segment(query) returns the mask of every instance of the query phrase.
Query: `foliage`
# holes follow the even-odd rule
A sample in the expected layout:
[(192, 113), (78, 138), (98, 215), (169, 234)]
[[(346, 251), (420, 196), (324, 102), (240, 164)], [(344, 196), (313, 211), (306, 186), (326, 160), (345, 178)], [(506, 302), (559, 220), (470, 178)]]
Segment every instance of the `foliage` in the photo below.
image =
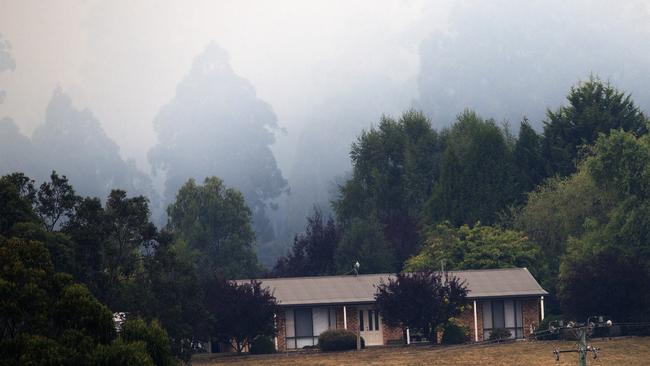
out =
[(66, 175), (60, 177), (54, 170), (50, 176), (50, 182), (44, 182), (40, 187), (37, 193), (36, 205), (35, 209), (44, 225), (47, 231), (52, 232), (60, 222), (60, 220), (71, 216), (78, 198), (77, 197), (73, 188), (69, 183)]
[(399, 265), (394, 253), (390, 245), (382, 235), (381, 228), (376, 218), (371, 217), (367, 219), (355, 218), (350, 224), (346, 230), (337, 248), (335, 257), (337, 273), (349, 273), (356, 262), (360, 262), (359, 273), (378, 273), (390, 271)]
[(151, 246), (157, 234), (155, 226), (149, 221), (149, 212), (148, 201), (144, 196), (128, 197), (125, 191), (113, 190), (108, 197), (105, 206), (96, 198), (86, 198), (81, 200), (63, 230), (76, 244), (74, 256), (76, 265), (73, 275), (78, 279), (87, 284), (100, 299), (115, 311), (124, 311), (131, 307), (125, 297), (124, 287), (132, 282), (141, 268), (140, 257), (143, 250)]
[[(47, 249), (42, 243), (13, 237), (8, 239), (0, 239), (0, 293), (3, 300), (0, 304), (1, 330), (2, 338), (0, 344), (2, 363), (15, 364), (33, 362), (40, 363), (47, 359), (56, 360), (64, 360), (61, 364), (87, 364), (91, 358), (93, 350), (99, 345), (108, 344), (115, 336), (112, 314), (105, 305), (101, 304), (83, 285), (73, 283), (69, 275), (55, 273)], [(33, 354), (25, 354), (38, 348)]]
[(321, 333), (318, 338), (318, 345), (321, 350), (325, 352), (347, 350), (353, 350), (357, 348), (357, 336), (353, 331), (342, 329), (330, 329)]
[(601, 314), (607, 314), (617, 321), (637, 321), (641, 319), (650, 319), (650, 272), (647, 258), (624, 252), (616, 248), (594, 249), (591, 243), (576, 240), (571, 242), (569, 253), (564, 257), (561, 268), (559, 282), (559, 296), (564, 310), (579, 319), (585, 319), (589, 316)]
[[(374, 265), (374, 270), (385, 271), (396, 270), (400, 263), (414, 253), (421, 244), (421, 238), (419, 234), (421, 210), (430, 193), (438, 175), (439, 145), (437, 133), (431, 128), (430, 121), (420, 112), (408, 111), (397, 121), (388, 117), (382, 117), (378, 126), (362, 133), (352, 146), (350, 154), (353, 166), (353, 176), (340, 187), (340, 197), (334, 204), (337, 215), (347, 236), (352, 231), (378, 230), (371, 241), (354, 242), (360, 238), (354, 234), (354, 240), (344, 240), (345, 256), (361, 252), (382, 252), (381, 256), (388, 256), (390, 260), (380, 265)], [(339, 257), (337, 268), (347, 267), (354, 262), (354, 257)], [(387, 251), (383, 248), (386, 243)]]
[(419, 332), (426, 335), (431, 339), (436, 339), (434, 332), (437, 327), (446, 322), (449, 318), (459, 315), (464, 309), (467, 304), (467, 290), (464, 284), (457, 278), (434, 272), (417, 272), (415, 273), (397, 273), (394, 278), (389, 278), (388, 282), (382, 282), (377, 288), (375, 299), (387, 325), (392, 326), (405, 326), (415, 332)]
[[(519, 134), (512, 153), (514, 162), (518, 170), (518, 192), (524, 193), (533, 191), (542, 181), (546, 177), (544, 156), (543, 158), (542, 151), (543, 136), (539, 135), (532, 127), (526, 118), (520, 124)], [(522, 195), (519, 200), (521, 202), (525, 201), (525, 195)]]
[(178, 238), (186, 241), (190, 249), (196, 252), (195, 259), (199, 273), (208, 278), (217, 275), (230, 279), (235, 278), (253, 277), (258, 273), (259, 269), (254, 250), (255, 235), (251, 227), (251, 211), (247, 206), (241, 193), (234, 189), (226, 187), (222, 180), (216, 177), (205, 178), (203, 185), (197, 185), (193, 179), (188, 180), (178, 192), (175, 202), (168, 207), (169, 222), (168, 226)]
[[(35, 194), (33, 190), (33, 182), (20, 173), (10, 175), (4, 176), (0, 178), (0, 235), (7, 235), (10, 230), (16, 223), (25, 222), (36, 222), (36, 216), (32, 209), (32, 199)], [(25, 194), (21, 188), (31, 187), (31, 193)]]
[(451, 319), (443, 326), (443, 333), (441, 341), (442, 344), (450, 345), (451, 344), (461, 344), (469, 341), (470, 337), (469, 328), (461, 324), (455, 319)]
[(534, 272), (539, 262), (541, 255), (536, 245), (528, 240), (525, 234), (513, 230), (503, 229), (477, 224), (472, 227), (465, 225), (455, 228), (446, 222), (434, 227), (427, 232), (427, 242), (419, 254), (409, 259), (405, 264), (405, 271), (430, 271), (440, 269), (440, 265), (444, 261), (445, 268), (451, 270), (482, 269), (518, 267), (528, 267)]
[(53, 92), (45, 113), (45, 121), (36, 127), (32, 135), (31, 142), (34, 151), (32, 155), (35, 160), (33, 171), (29, 171), (39, 182), (48, 179), (53, 168), (60, 174), (67, 176), (78, 194), (86, 196), (106, 197), (114, 187), (123, 189), (136, 195), (144, 195), (154, 202), (158, 202), (157, 195), (147, 174), (137, 169), (133, 161), (125, 161), (120, 154), (119, 146), (107, 136), (99, 121), (90, 110), (74, 108), (72, 98), (61, 89), (57, 87)]
[(161, 170), (166, 174), (165, 197), (167, 202), (173, 201), (179, 189), (189, 177), (193, 177), (200, 181), (207, 177), (218, 175), (230, 186), (237, 187), (251, 209), (252, 220), (257, 239), (265, 243), (276, 238), (266, 215), (269, 208), (269, 202), (282, 194), (288, 187), (277, 164), (270, 146), (275, 142), (275, 132), (279, 129), (276, 117), (270, 105), (259, 98), (250, 82), (236, 74), (229, 63), (227, 52), (213, 43), (193, 60), (191, 69), (177, 87), (175, 96), (160, 109), (154, 120), (154, 127), (159, 143), (149, 151), (149, 161), (154, 169)]
[(592, 154), (583, 164), (592, 177), (596, 186), (613, 197), (615, 203), (602, 223), (591, 220), (586, 223), (584, 232), (580, 237), (569, 240), (569, 246), (560, 266), (559, 283), (559, 296), (565, 311), (571, 315), (582, 317), (604, 313), (618, 320), (650, 319), (650, 284), (650, 250), (647, 244), (650, 212), (650, 185), (647, 178), (650, 173), (650, 147), (647, 137), (635, 137), (631, 132), (613, 131), (608, 135), (601, 135), (592, 150)]
[(148, 326), (143, 319), (136, 318), (134, 319), (128, 319), (123, 323), (120, 336), (122, 340), (128, 343), (141, 342), (145, 342), (147, 352), (156, 366), (168, 366), (177, 365), (173, 357), (170, 345), (170, 341), (166, 331), (162, 329), (158, 322), (154, 320)]
[(133, 286), (134, 296), (137, 300), (138, 307), (135, 313), (147, 319), (158, 319), (168, 333), (171, 339), (172, 352), (183, 361), (190, 362), (192, 349), (187, 342), (195, 337), (202, 337), (206, 336), (205, 320), (207, 316), (204, 307), (203, 289), (200, 284), (199, 277), (191, 261), (183, 258), (178, 252), (173, 242), (173, 238), (170, 233), (162, 231), (157, 238), (157, 245), (152, 255), (145, 256), (143, 260), (144, 270), (139, 272), (137, 279)]
[(521, 193), (517, 183), (510, 143), (506, 130), (499, 128), (493, 120), (484, 120), (472, 111), (464, 111), (453, 125), (442, 133), (441, 138), (444, 149), (438, 181), (427, 203), (427, 212), (426, 221), (432, 224), (447, 220), (456, 225), (480, 221), (487, 224), (495, 223), (499, 213), (519, 198)]
[(325, 223), (321, 209), (315, 207), (311, 216), (307, 218), (307, 225), (304, 233), (295, 236), (293, 247), (287, 255), (278, 259), (273, 269), (272, 274), (279, 277), (319, 275), (330, 275), (335, 273), (335, 251), (340, 238), (341, 233), (339, 228), (331, 217)]
[(498, 341), (507, 339), (511, 338), (512, 334), (508, 329), (498, 328), (500, 329), (495, 329), (491, 331), (488, 340), (493, 341)]
[(276, 300), (268, 288), (262, 288), (261, 283), (254, 280), (248, 283), (239, 283), (221, 280), (213, 280), (212, 285), (206, 291), (206, 307), (209, 314), (212, 327), (212, 334), (220, 341), (232, 344), (238, 354), (258, 336), (274, 336), (276, 332), (274, 315), (279, 311)]
[(50, 253), (50, 256), (54, 266), (55, 271), (60, 272), (73, 273), (75, 266), (74, 252), (76, 248), (76, 243), (74, 243), (68, 235), (60, 232), (48, 232), (41, 223), (31, 222), (22, 222), (14, 225), (8, 236), (37, 241), (44, 243)]
[(250, 354), (268, 354), (275, 353), (275, 346), (274, 342), (272, 338), (268, 336), (258, 336), (251, 342), (250, 347)]
[(539, 266), (545, 268), (546, 272), (540, 279), (544, 288), (555, 294), (556, 290), (556, 281), (559, 270), (560, 261), (567, 248), (567, 241), (572, 237), (578, 237), (582, 235), (588, 222), (604, 224), (607, 220), (607, 216), (616, 202), (609, 193), (597, 187), (591, 175), (585, 169), (581, 169), (569, 178), (552, 178), (546, 181), (535, 190), (528, 195), (528, 203), (515, 215), (514, 228), (524, 232), (532, 242), (536, 244), (544, 255), (540, 257)]
[(600, 133), (608, 133), (612, 130), (620, 129), (641, 134), (646, 132), (648, 119), (633, 101), (630, 95), (618, 90), (608, 83), (604, 83), (598, 78), (591, 76), (588, 80), (580, 83), (576, 86), (572, 87), (567, 98), (569, 105), (560, 108), (555, 112), (549, 111), (544, 126), (544, 153), (547, 164), (547, 170), (551, 175), (556, 174), (566, 176), (575, 172), (576, 164), (580, 159), (580, 148), (584, 145), (590, 145), (596, 141)]
[(97, 366), (112, 366), (116, 365), (127, 366), (153, 366), (155, 365), (151, 357), (147, 352), (146, 343), (141, 341), (137, 342), (126, 342), (120, 339), (118, 339), (109, 345), (100, 345), (93, 355), (93, 364)]

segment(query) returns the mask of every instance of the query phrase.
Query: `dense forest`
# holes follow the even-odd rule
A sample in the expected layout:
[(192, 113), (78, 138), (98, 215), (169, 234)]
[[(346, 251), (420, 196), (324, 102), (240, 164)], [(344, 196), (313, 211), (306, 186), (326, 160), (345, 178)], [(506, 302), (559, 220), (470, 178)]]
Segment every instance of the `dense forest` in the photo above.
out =
[[(466, 109), (449, 128), (436, 131), (423, 113), (411, 109), (396, 119), (384, 115), (374, 128), (362, 131), (350, 150), (353, 172), (339, 187), (329, 216), (316, 206), (306, 220), (305, 231), (296, 235), (289, 253), (279, 258), (271, 271), (262, 267), (255, 253), (254, 212), (243, 193), (214, 176), (199, 182), (189, 178), (176, 190), (174, 201), (166, 208), (167, 224), (159, 230), (152, 222), (149, 198), (114, 188), (104, 197), (80, 196), (66, 176), (53, 172), (40, 186), (20, 171), (0, 178), (0, 262), (3, 299), (3, 351), (42, 349), (42, 355), (88, 364), (126, 353), (135, 359), (152, 357), (137, 344), (137, 339), (168, 344), (164, 354), (188, 360), (195, 339), (206, 339), (218, 333), (221, 310), (220, 291), (236, 291), (222, 284), (224, 280), (268, 276), (309, 276), (348, 273), (357, 260), (362, 273), (464, 269), (527, 267), (551, 294), (547, 312), (578, 317), (603, 312), (618, 320), (647, 318), (650, 305), (650, 248), (647, 243), (650, 212), (650, 144), (647, 117), (627, 94), (593, 77), (570, 88), (565, 105), (548, 112), (541, 135), (524, 118), (516, 136), (506, 127)], [(138, 337), (131, 340), (115, 335), (110, 314), (127, 313)], [(86, 309), (59, 325), (63, 312), (79, 308)], [(73, 342), (83, 342), (89, 345), (82, 353)]]
[(296, 236), (290, 252), (278, 260), (271, 274), (278, 276), (317, 275), (347, 273), (358, 260), (363, 273), (456, 269), (527, 267), (551, 294), (548, 311), (579, 316), (599, 311), (621, 318), (647, 316), (650, 272), (647, 238), (645, 186), (649, 170), (648, 117), (639, 109), (630, 96), (593, 76), (569, 89), (566, 105), (548, 111), (541, 135), (524, 118), (516, 136), (505, 126), (465, 109), (448, 129), (435, 130), (424, 113), (409, 110), (398, 119), (383, 117), (376, 127), (362, 132), (351, 148), (352, 176), (339, 187), (339, 196), (333, 202), (334, 216), (328, 219), (317, 207), (307, 221), (305, 232)]

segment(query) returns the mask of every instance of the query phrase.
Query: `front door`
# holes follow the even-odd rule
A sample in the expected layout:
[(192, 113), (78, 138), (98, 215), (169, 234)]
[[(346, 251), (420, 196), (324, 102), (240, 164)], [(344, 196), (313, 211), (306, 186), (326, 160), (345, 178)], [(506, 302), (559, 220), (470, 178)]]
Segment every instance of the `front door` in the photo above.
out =
[(378, 311), (372, 307), (368, 306), (358, 307), (359, 325), (360, 335), (364, 338), (366, 346), (383, 345), (382, 324), (382, 318)]

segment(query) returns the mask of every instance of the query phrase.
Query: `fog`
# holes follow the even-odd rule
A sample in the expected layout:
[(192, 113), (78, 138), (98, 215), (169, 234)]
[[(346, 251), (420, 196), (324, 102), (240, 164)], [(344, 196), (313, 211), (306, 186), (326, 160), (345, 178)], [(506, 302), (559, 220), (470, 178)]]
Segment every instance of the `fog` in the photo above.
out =
[(164, 206), (173, 199), (176, 189), (190, 177), (220, 176), (227, 184), (241, 190), (254, 213), (260, 258), (267, 264), (285, 251), (314, 204), (329, 212), (337, 185), (350, 170), (349, 149), (356, 136), (385, 114), (396, 115), (410, 108), (422, 109), (438, 129), (448, 125), (465, 107), (514, 126), (525, 116), (540, 130), (546, 109), (560, 107), (570, 86), (593, 73), (628, 92), (643, 110), (650, 111), (650, 5), (644, 1), (615, 2), (607, 1), (490, 1), (216, 1), (55, 1), (2, 1), (0, 5), (0, 175), (19, 169), (41, 180), (53, 169), (68, 175), (80, 194), (104, 196), (112, 187), (150, 196), (155, 222), (164, 224)]

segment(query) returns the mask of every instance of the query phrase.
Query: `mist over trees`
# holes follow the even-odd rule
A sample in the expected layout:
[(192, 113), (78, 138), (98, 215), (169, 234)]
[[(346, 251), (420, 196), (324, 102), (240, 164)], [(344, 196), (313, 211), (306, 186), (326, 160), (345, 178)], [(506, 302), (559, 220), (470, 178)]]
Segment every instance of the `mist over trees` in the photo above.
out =
[(119, 147), (104, 132), (99, 122), (88, 109), (81, 110), (74, 107), (71, 98), (60, 88), (56, 88), (53, 92), (45, 114), (45, 121), (35, 129), (30, 139), (19, 131), (13, 120), (6, 118), (0, 120), (0, 142), (0, 174), (22, 171), (33, 177), (39, 182), (47, 180), (53, 170), (66, 175), (79, 194), (91, 196), (106, 197), (111, 190), (116, 187), (147, 196), (155, 210), (159, 210), (159, 200), (149, 176), (136, 168), (134, 161), (126, 161), (120, 156)]
[[(157, 26), (126, 40), (143, 23), (136, 15), (115, 33), (109, 13), (123, 10), (108, 4), (93, 8), (94, 17), (103, 21), (90, 32), (88, 53), (70, 73), (82, 80), (53, 91), (40, 105), (25, 97), (25, 108), (40, 108), (44, 113), (27, 122), (15, 115), (0, 118), (0, 305), (0, 363), (116, 364), (128, 360), (136, 364), (171, 364), (191, 360), (197, 342), (236, 339), (240, 347), (258, 336), (275, 334), (273, 294), (256, 283), (236, 285), (231, 279), (350, 274), (357, 260), (359, 273), (422, 272), (397, 278), (444, 293), (437, 270), (527, 267), (550, 294), (544, 298), (547, 312), (579, 318), (605, 313), (618, 321), (650, 321), (650, 98), (649, 5), (634, 1), (612, 6), (606, 2), (481, 2), (472, 0), (454, 6), (446, 25), (423, 40), (399, 18), (395, 39), (387, 42), (396, 59), (410, 64), (383, 65), (369, 46), (348, 59), (352, 49), (308, 39), (312, 51), (320, 48), (343, 60), (330, 71), (327, 59), (310, 65), (299, 57), (281, 66), (314, 68), (309, 82), (293, 82), (309, 73), (301, 70), (292, 81), (280, 74), (277, 87), (259, 75), (277, 71), (264, 58), (242, 61), (250, 53), (222, 49), (213, 42), (197, 54), (207, 38), (183, 39), (183, 23), (160, 32)], [(33, 70), (21, 70), (25, 45), (15, 48), (0, 34), (0, 81), (21, 79), (8, 96), (0, 84), (0, 108), (7, 107)], [(143, 45), (151, 38), (171, 54), (174, 42), (193, 44), (184, 49), (184, 61), (154, 63), (159, 55)], [(393, 295), (401, 290), (396, 281), (380, 286), (379, 302), (384, 311), (409, 309)], [(421, 315), (413, 325), (426, 333), (460, 309)], [(108, 89), (102, 82), (119, 74), (116, 69), (99, 75), (94, 69), (113, 61), (130, 70)], [(114, 120), (141, 121), (145, 131), (130, 124), (123, 137), (111, 130)], [(126, 313), (130, 323), (116, 334), (111, 313)], [(149, 151), (139, 168), (122, 151)], [(123, 37), (118, 52), (103, 60), (95, 57)], [(171, 65), (191, 65), (184, 78), (165, 69)], [(180, 17), (168, 8), (159, 24)], [(390, 76), (391, 66), (414, 70)], [(464, 304), (464, 289), (457, 285), (458, 305)], [(141, 90), (161, 97), (134, 98)], [(155, 70), (140, 78), (133, 75), (148, 67)], [(78, 83), (97, 84), (93, 93)], [(155, 132), (156, 144), (141, 135)], [(410, 310), (393, 318), (409, 319)], [(255, 313), (245, 324), (240, 317)], [(82, 100), (94, 110), (75, 104)]]
[[(629, 307), (633, 300), (623, 295), (646, 287), (644, 280), (650, 275), (646, 223), (646, 173), (649, 168), (647, 127), (650, 121), (627, 93), (593, 76), (569, 89), (565, 105), (547, 112), (543, 134), (537, 133), (524, 118), (518, 136), (514, 136), (507, 125), (499, 126), (494, 120), (484, 119), (469, 109), (461, 113), (450, 127), (438, 132), (421, 112), (408, 111), (398, 119), (383, 117), (377, 126), (362, 132), (351, 148), (352, 175), (340, 188), (340, 197), (333, 203), (341, 235), (334, 249), (335, 270), (324, 269), (320, 274), (347, 273), (358, 259), (362, 273), (439, 270), (443, 264), (449, 269), (494, 268), (524, 266), (531, 270), (550, 293), (547, 311), (581, 317), (599, 309), (606, 309), (618, 319), (647, 318), (647, 311)], [(287, 256), (278, 260), (277, 269), (290, 262), (309, 263), (316, 261), (297, 244)], [(627, 277), (634, 277), (613, 301), (603, 294)], [(290, 275), (314, 274), (298, 265)], [(583, 290), (585, 281), (599, 283), (596, 290)], [(618, 268), (610, 268), (606, 258), (611, 258)], [(588, 299), (599, 298), (598, 306)], [(639, 298), (646, 305), (647, 295)]]
[(281, 195), (287, 188), (287, 182), (278, 167), (270, 147), (275, 141), (275, 133), (279, 127), (271, 106), (258, 98), (252, 85), (233, 71), (226, 52), (215, 44), (211, 44), (195, 58), (191, 70), (178, 86), (174, 98), (161, 108), (153, 123), (159, 142), (149, 151), (149, 160), (155, 170), (165, 175), (165, 202), (172, 202), (178, 189), (189, 177), (200, 181), (209, 176), (219, 176), (227, 185), (237, 187), (243, 194), (252, 212), (255, 233), (260, 246), (260, 255), (264, 253), (264, 244), (274, 240), (275, 234), (267, 215), (274, 206), (272, 201)]
[(633, 94), (636, 100), (647, 110), (650, 106), (650, 92), (647, 88), (648, 77), (645, 71), (650, 59), (646, 44), (650, 43), (650, 32), (643, 30), (647, 22), (642, 3), (629, 2), (612, 10), (606, 0), (586, 3), (553, 1), (549, 2), (472, 1), (455, 7), (450, 16), (448, 31), (434, 33), (420, 44), (420, 71), (418, 78), (420, 96), (416, 106), (430, 116), (435, 127), (440, 128), (448, 125), (460, 111), (469, 108), (481, 115), (513, 123), (527, 116), (535, 128), (540, 129), (547, 108), (559, 105), (566, 90), (587, 73), (592, 72)]
[(120, 155), (118, 146), (104, 132), (99, 122), (92, 112), (86, 109), (81, 110), (74, 107), (71, 98), (58, 87), (52, 94), (52, 98), (48, 104), (44, 123), (35, 129), (32, 136), (32, 144), (37, 152), (42, 158), (41, 162), (63, 174), (67, 175), (80, 194), (85, 195), (105, 197), (112, 188), (118, 187), (137, 194), (143, 194), (149, 197), (154, 203), (156, 198), (149, 176), (137, 170), (134, 163), (124, 161)]
[[(360, 131), (368, 128), (384, 114), (395, 115), (408, 108), (411, 102), (405, 91), (407, 86), (379, 75), (351, 81), (353, 86), (336, 91), (335, 95), (318, 102), (314, 108), (297, 117), (304, 121), (302, 131), (287, 131), (300, 134), (295, 145), (289, 149), (293, 161), (286, 173), (292, 193), (282, 199), (276, 220), (279, 234), (286, 241), (290, 241), (294, 234), (301, 231), (313, 205), (319, 206), (325, 216), (332, 214), (331, 203), (338, 195), (338, 186), (348, 178), (351, 167), (349, 147), (356, 139)], [(286, 247), (278, 246), (276, 254), (282, 254)]]

